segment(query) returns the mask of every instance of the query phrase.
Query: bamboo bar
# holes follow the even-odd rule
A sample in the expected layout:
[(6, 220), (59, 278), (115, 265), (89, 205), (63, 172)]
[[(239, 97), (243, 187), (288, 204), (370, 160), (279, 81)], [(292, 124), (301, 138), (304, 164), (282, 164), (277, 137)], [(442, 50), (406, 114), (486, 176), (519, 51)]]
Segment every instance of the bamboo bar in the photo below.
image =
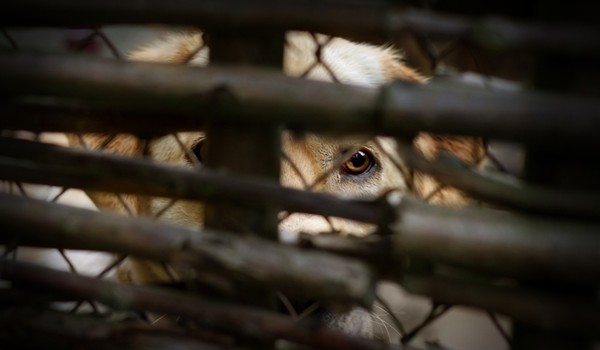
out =
[[(150, 110), (149, 118), (156, 118), (159, 113), (167, 115), (174, 128), (192, 127), (189, 115), (195, 114), (200, 124), (209, 118), (218, 118), (224, 124), (238, 124), (242, 122), (265, 123), (284, 123), (287, 127), (315, 131), (334, 131), (338, 133), (363, 133), (367, 131), (385, 135), (404, 135), (421, 131), (449, 134), (458, 134), (545, 144), (565, 142), (580, 145), (598, 145), (600, 139), (594, 134), (600, 127), (600, 103), (592, 99), (543, 93), (493, 92), (471, 87), (427, 85), (417, 86), (398, 83), (378, 90), (361, 87), (292, 78), (267, 70), (232, 67), (193, 68), (160, 64), (121, 62), (110, 60), (50, 55), (2, 54), (0, 58), (0, 78), (3, 82), (0, 91), (8, 97), (21, 94), (42, 95), (83, 99), (92, 106), (136, 111), (137, 115)], [(0, 119), (1, 124), (21, 129), (41, 129), (33, 123), (40, 117), (27, 118), (27, 114), (16, 120), (12, 114), (1, 114)], [(81, 130), (81, 127), (68, 127), (63, 123), (50, 131)], [(82, 120), (98, 118), (95, 114), (83, 115)], [(135, 129), (134, 123), (126, 122), (129, 128)]]
[(117, 310), (144, 310), (189, 318), (203, 325), (236, 334), (269, 339), (282, 339), (320, 349), (369, 350), (385, 350), (386, 346), (378, 342), (345, 335), (326, 328), (296, 322), (289, 317), (263, 311), (253, 308), (198, 298), (188, 293), (177, 292), (166, 289), (126, 285), (113, 282), (50, 269), (15, 261), (1, 260), (0, 265), (0, 278), (10, 281), (23, 283), (77, 298), (88, 300), (97, 300)]
[[(223, 125), (218, 118), (213, 118), (207, 125), (205, 133), (206, 139), (202, 147), (206, 152), (202, 163), (206, 167), (233, 174), (244, 176), (257, 176), (279, 182), (281, 163), (282, 133), (283, 129), (280, 124), (264, 124), (250, 123), (234, 125)], [(285, 32), (272, 30), (258, 31), (252, 27), (242, 27), (237, 30), (218, 30), (213, 28), (204, 33), (209, 47), (209, 60), (212, 65), (252, 65), (282, 71), (285, 46)], [(201, 209), (204, 215), (203, 225), (208, 228), (227, 230), (235, 232), (249, 231), (260, 237), (274, 241), (278, 241), (279, 208), (268, 203), (253, 203), (242, 205), (235, 203), (228, 204), (209, 202)], [(237, 301), (248, 302), (254, 306), (272, 310), (277, 309), (277, 295), (273, 289), (240, 283), (235, 287), (246, 291)], [(273, 342), (263, 342), (257, 343), (252, 341), (243, 345), (253, 348), (268, 349), (278, 349)]]
[[(249, 199), (275, 203), (285, 210), (312, 213), (320, 213), (378, 224), (390, 223), (395, 217), (384, 204), (345, 200), (323, 194), (307, 193), (292, 189), (280, 188), (275, 182), (217, 174), (207, 169), (197, 172), (182, 168), (176, 168), (140, 160), (34, 143), (28, 141), (0, 138), (0, 162), (0, 179), (41, 183), (50, 185), (75, 187), (98, 191), (119, 192), (192, 199), (243, 202)], [(454, 162), (441, 160), (430, 162), (411, 152), (404, 150), (404, 157), (409, 165), (438, 178), (442, 183), (459, 188), (479, 199), (509, 207), (566, 217), (600, 218), (600, 200), (597, 195), (566, 190), (554, 191), (550, 189), (520, 182), (515, 179), (493, 177), (474, 171)], [(50, 171), (50, 177), (39, 171)]]
[(373, 203), (365, 201), (340, 199), (334, 196), (320, 193), (308, 193), (304, 191), (290, 188), (283, 188), (275, 181), (270, 181), (255, 177), (244, 177), (222, 174), (206, 169), (197, 170), (171, 166), (134, 158), (119, 157), (110, 154), (78, 150), (16, 139), (0, 138), (0, 179), (36, 183), (97, 191), (138, 194), (151, 196), (242, 203), (267, 202), (292, 212), (318, 213), (322, 215), (343, 217), (366, 222), (379, 224), (392, 222), (395, 214), (383, 203)]
[(16, 349), (48, 348), (48, 343), (52, 344), (51, 349), (79, 349), (83, 348), (93, 350), (145, 350), (150, 349), (157, 350), (182, 349), (207, 350), (238, 349), (231, 346), (232, 339), (225, 341), (228, 337), (221, 335), (210, 338), (202, 335), (202, 331), (196, 332), (170, 326), (151, 325), (141, 320), (129, 320), (117, 322), (106, 317), (68, 313), (41, 309), (26, 306), (21, 308), (10, 307), (4, 308), (0, 311), (0, 330), (0, 340), (5, 348)]
[(467, 305), (508, 316), (517, 321), (538, 326), (547, 330), (565, 332), (596, 337), (600, 334), (600, 306), (596, 301), (553, 296), (541, 292), (509, 287), (490, 286), (464, 282), (445, 277), (409, 276), (403, 279), (402, 284), (409, 292), (430, 297), (436, 302), (453, 305)]
[(542, 216), (530, 216), (483, 208), (456, 209), (429, 205), (407, 198), (398, 207), (398, 222), (390, 227), (392, 234), (350, 239), (331, 235), (312, 236), (308, 235), (302, 237), (303, 245), (348, 256), (358, 257), (379, 267), (384, 274), (397, 278), (399, 267), (406, 256), (421, 259), (434, 263), (446, 264), (471, 270), (524, 280), (560, 282), (573, 284), (596, 285), (600, 280), (600, 226), (596, 223), (560, 220)]
[(579, 97), (538, 92), (496, 92), (470, 86), (457, 84), (441, 84), (415, 85), (398, 82), (387, 89), (380, 123), (392, 133), (427, 131), (440, 134), (454, 134), (475, 136), (487, 138), (511, 140), (523, 142), (555, 145), (565, 141), (575, 145), (593, 144), (597, 142), (586, 138), (595, 138), (589, 130), (599, 130), (600, 102)]
[[(316, 284), (329, 286), (337, 291), (337, 285), (332, 281), (339, 278), (344, 283), (357, 283), (358, 275), (347, 276), (344, 272), (351, 270), (352, 262), (337, 258), (322, 258), (322, 254), (307, 251), (297, 252), (289, 247), (269, 248), (269, 243), (224, 233), (204, 230), (197, 232), (132, 218), (104, 214), (11, 196), (4, 196), (0, 202), (1, 243), (9, 242), (18, 234), (20, 243), (28, 245), (82, 249), (97, 249), (130, 254), (165, 261), (176, 261), (204, 267), (213, 265), (205, 262), (218, 260), (217, 264), (235, 265), (246, 274), (254, 274), (249, 270), (260, 269), (260, 275), (274, 275), (283, 280), (282, 285), (295, 286), (294, 278), (301, 278), (302, 288)], [(427, 295), (442, 303), (468, 305), (499, 312), (519, 320), (553, 329), (562, 328), (565, 322), (572, 322), (568, 316), (572, 316), (579, 321), (565, 327), (569, 332), (594, 333), (599, 315), (597, 305), (545, 296), (517, 289), (472, 285), (436, 277), (421, 277), (409, 275), (401, 281), (411, 292)], [(402, 247), (395, 246), (388, 255), (384, 250), (389, 244), (377, 244), (370, 238), (366, 238), (373, 248), (368, 252), (358, 239), (314, 237), (321, 249), (336, 247), (338, 252), (343, 253), (347, 250), (354, 254), (353, 245), (362, 251), (361, 256), (385, 267), (390, 268), (390, 259), (404, 255), (424, 257), (415, 243), (419, 239), (423, 245), (431, 244), (429, 258), (435, 261), (453, 262), (447, 259), (448, 253), (440, 254), (435, 245), (441, 245), (452, 255), (458, 241), (455, 233), (451, 230), (445, 241), (431, 241), (431, 235), (423, 235), (421, 231), (410, 232), (406, 230), (395, 233)], [(522, 243), (509, 257), (502, 255), (503, 244), (496, 238), (497, 252), (485, 246), (489, 259), (535, 264), (540, 264), (536, 243), (524, 242), (529, 245), (525, 250)], [(581, 271), (564, 249), (543, 256), (545, 269), (552, 268), (557, 261), (572, 266), (574, 276)], [(287, 261), (299, 261), (300, 255), (310, 263), (311, 277), (294, 263), (277, 263), (264, 265), (264, 261), (274, 261), (273, 256), (285, 256)], [(464, 254), (473, 257), (469, 268), (488, 267), (475, 253), (478, 247), (463, 250)], [(576, 233), (567, 237), (571, 242), (567, 250), (576, 244), (597, 247), (597, 241), (583, 241), (581, 235)], [(404, 211), (405, 220), (411, 222), (416, 210), (426, 211), (418, 207)], [(466, 233), (471, 235), (470, 222), (456, 214)], [(322, 272), (332, 269), (333, 276), (321, 276)], [(35, 216), (24, 213), (24, 207), (33, 212)], [(260, 252), (260, 259), (256, 260), (252, 252)], [(341, 301), (345, 297), (338, 295), (332, 300)], [(336, 259), (342, 263), (342, 268), (333, 268), (338, 265)], [(588, 276), (583, 276), (585, 282), (591, 282)], [(305, 291), (314, 294), (318, 288)], [(578, 254), (587, 255), (587, 251), (581, 250)], [(593, 260), (591, 268), (598, 268)], [(516, 234), (520, 236), (524, 233), (517, 230)], [(313, 278), (316, 282), (312, 283), (307, 277)], [(436, 220), (434, 215), (427, 222)], [(343, 248), (343, 242), (351, 243)], [(224, 246), (229, 247), (223, 255)], [(566, 279), (573, 281), (578, 277)], [(272, 282), (259, 278), (266, 283)], [(565, 277), (558, 273), (556, 277)], [(530, 253), (523, 254), (523, 249)]]
[(135, 219), (118, 215), (102, 213), (28, 199), (16, 196), (0, 194), (0, 236), (4, 245), (19, 236), (19, 244), (61, 248), (105, 251), (189, 266), (245, 279), (296, 295), (343, 303), (356, 303), (367, 306), (374, 300), (374, 277), (368, 268), (358, 260), (340, 257), (322, 252), (306, 252), (294, 247), (280, 245), (253, 237), (210, 230), (197, 231), (176, 227), (146, 219)]
[[(384, 259), (373, 259), (374, 264), (381, 264), (382, 268), (389, 270), (389, 260), (401, 258), (406, 255), (475, 270), (487, 271), (499, 275), (531, 280), (574, 282), (588, 284), (597, 284), (600, 272), (600, 228), (597, 224), (564, 221), (542, 217), (527, 216), (483, 208), (455, 209), (431, 206), (407, 199), (397, 208), (399, 221), (391, 226), (392, 244), (388, 245), (367, 241), (367, 245), (379, 250), (370, 252), (363, 248), (356, 250), (357, 242), (349, 244), (336, 244), (335, 240), (317, 242), (317, 246), (324, 248), (330, 247), (337, 252), (349, 251), (362, 257), (377, 256)], [(23, 225), (20, 231), (26, 231), (27, 225), (38, 225), (40, 233), (53, 222), (57, 230), (61, 229), (60, 218), (79, 216), (70, 208), (63, 208), (53, 217), (46, 218), (41, 214), (40, 222), (35, 222), (32, 214), (19, 214), (16, 208), (18, 201), (3, 200), (6, 213), (2, 219), (6, 225)], [(136, 225), (132, 219), (120, 218), (114, 223), (125, 240), (129, 225)], [(100, 214), (85, 212), (79, 215), (89, 216), (88, 222), (93, 222), (105, 228), (110, 227), (110, 223), (103, 223)], [(215, 255), (232, 271), (230, 261), (233, 257), (219, 256), (219, 250), (204, 252)], [(173, 250), (163, 251), (153, 251), (152, 257), (164, 259)], [(92, 245), (93, 240), (86, 246), (66, 246), (63, 248), (97, 249), (101, 247)], [(9, 242), (14, 235), (9, 229), (3, 242)], [(152, 227), (140, 226), (140, 231), (156, 232)], [(124, 249), (117, 245), (103, 247), (110, 250)], [(252, 252), (260, 249), (245, 251), (241, 245), (240, 252), (247, 252), (252, 259)], [(11, 223), (17, 217), (21, 217), (21, 223)], [(258, 274), (262, 279), (276, 278)], [(51, 204), (39, 203), (41, 209)], [(137, 237), (142, 241), (143, 233), (139, 232)], [(151, 254), (146, 250), (135, 254)], [(165, 242), (164, 249), (172, 247)], [(22, 202), (26, 207), (29, 202)], [(255, 242), (249, 239), (248, 244)], [(35, 233), (25, 233), (30, 236)]]
[[(142, 111), (161, 112), (169, 116), (170, 122), (176, 125), (180, 123), (178, 115), (186, 114), (186, 121), (193, 112), (199, 121), (206, 120), (216, 114), (220, 121), (227, 121), (236, 126), (241, 119), (256, 123), (268, 121), (301, 125), (310, 120), (330, 128), (339, 127), (344, 122), (356, 130), (365, 130), (372, 122), (372, 118), (350, 118), (365, 109), (364, 113), (372, 113), (377, 97), (377, 90), (344, 85), (291, 78), (272, 70), (237, 67), (227, 67), (193, 68), (177, 65), (123, 62), (113, 60), (71, 56), (17, 54), (13, 55), (0, 55), (0, 80), (6, 83), (0, 86), (0, 91), (8, 97), (20, 94), (35, 95), (50, 95), (72, 99), (79, 98), (86, 99), (88, 103), (94, 101), (102, 107), (120, 107)], [(8, 116), (2, 115), (2, 124), (10, 125), (18, 122), (9, 120)], [(242, 113), (239, 119), (233, 116)], [(317, 118), (306, 117), (316, 114)]]
[[(394, 229), (399, 232), (398, 253), (405, 252), (473, 267), (536, 278), (596, 281), (600, 273), (600, 234), (597, 225), (558, 220), (545, 217), (529, 217), (487, 209), (457, 210), (404, 203), (398, 211), (399, 222)], [(0, 177), (9, 180), (41, 183), (51, 185), (88, 188), (94, 190), (201, 199), (242, 201), (249, 198), (255, 201), (268, 201), (288, 210), (336, 216), (385, 226), (393, 222), (395, 216), (385, 201), (365, 202), (339, 199), (328, 195), (283, 188), (276, 183), (214, 174), (206, 170), (177, 169), (158, 164), (149, 164), (143, 160), (126, 159), (104, 154), (95, 155), (85, 152), (17, 140), (0, 140)]]
[(391, 227), (395, 234), (393, 238), (393, 248), (395, 256), (407, 255), (474, 269), (533, 280), (573, 282), (595, 285), (600, 281), (600, 229), (599, 224), (554, 219), (542, 216), (537, 217), (483, 208), (472, 208), (456, 209), (426, 205), (415, 201), (406, 200), (399, 207), (399, 222)]
[(321, 32), (328, 34), (378, 40), (387, 40), (408, 30), (440, 38), (460, 38), (472, 44), (496, 50), (521, 48), (594, 53), (598, 53), (600, 46), (599, 27), (574, 23), (529, 23), (490, 17), (471, 18), (462, 16), (435, 13), (391, 5), (389, 1), (355, 1), (329, 0), (325, 1), (303, 0), (280, 2), (263, 0), (249, 2), (242, 0), (211, 0), (195, 1), (187, 0), (126, 2), (114, 0), (98, 0), (82, 3), (75, 0), (57, 0), (50, 3), (43, 0), (4, 0), (0, 14), (0, 23), (6, 26), (82, 26), (95, 27), (108, 24), (148, 24), (159, 23), (177, 25), (199, 25), (205, 28), (229, 29), (243, 27), (269, 31), (302, 30)]
[(472, 169), (450, 154), (443, 154), (437, 159), (430, 161), (416, 153), (408, 143), (399, 148), (402, 158), (408, 166), (434, 177), (442, 184), (458, 188), (474, 198), (485, 201), (490, 204), (498, 204), (512, 209), (516, 209), (539, 213), (575, 218), (600, 218), (600, 196), (594, 193), (564, 189), (553, 189), (530, 183), (505, 174), (488, 172)]
[(0, 104), (0, 119), (2, 123), (2, 128), (8, 130), (26, 130), (34, 132), (54, 131), (80, 133), (131, 133), (147, 136), (161, 136), (168, 133), (193, 130), (203, 130), (205, 121), (198, 117), (197, 113), (177, 113), (175, 118), (166, 111), (161, 112), (139, 109), (124, 108), (115, 106), (109, 107), (94, 107), (84, 102), (75, 102), (62, 99), (51, 99), (51, 101), (40, 99), (35, 103), (31, 102), (25, 103), (6, 103)]

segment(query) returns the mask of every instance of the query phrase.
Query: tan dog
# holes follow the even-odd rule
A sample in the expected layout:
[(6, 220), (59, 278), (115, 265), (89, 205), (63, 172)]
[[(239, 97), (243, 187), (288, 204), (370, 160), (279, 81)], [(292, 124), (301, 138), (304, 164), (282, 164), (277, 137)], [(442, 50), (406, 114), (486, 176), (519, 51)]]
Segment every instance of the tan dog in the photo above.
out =
[[(309, 134), (299, 136), (284, 132), (282, 149), (287, 158), (282, 162), (281, 181), (283, 185), (302, 189), (320, 179), (313, 190), (354, 198), (374, 198), (391, 189), (398, 189), (406, 194), (412, 186), (416, 194), (425, 196), (437, 187), (437, 183), (428, 177), (416, 174), (414, 180), (397, 154), (397, 144), (393, 139), (380, 137), (370, 140), (363, 136), (333, 138)], [(322, 58), (330, 71), (322, 65), (317, 65), (305, 76), (310, 79), (332, 81), (331, 73), (342, 83), (371, 87), (375, 87), (397, 79), (420, 84), (426, 80), (416, 72), (401, 63), (399, 54), (391, 49), (355, 43), (339, 38), (333, 38), (322, 49)], [(172, 35), (131, 54), (130, 58), (136, 61), (178, 63), (189, 61), (193, 65), (207, 65), (208, 49), (197, 50), (202, 45), (200, 33)], [(318, 216), (302, 214), (293, 214), (281, 221), (280, 230), (288, 234), (303, 232), (316, 233), (333, 230), (354, 235), (367, 235), (373, 227), (346, 220), (334, 219), (328, 221)], [(284, 72), (291, 76), (300, 76), (316, 62), (315, 53), (317, 46), (313, 37), (307, 33), (293, 32), (288, 34), (284, 60)], [(481, 144), (456, 138), (439, 138), (421, 134), (414, 142), (423, 154), (433, 159), (441, 149), (453, 151), (466, 161), (474, 164), (482, 153)], [(371, 318), (363, 311), (356, 310), (343, 315), (326, 314), (325, 319), (329, 325), (349, 333), (371, 336)], [(166, 136), (151, 143), (149, 152), (152, 159), (163, 162), (191, 166), (189, 159), (174, 136)], [(162, 215), (161, 219), (177, 225), (196, 227), (203, 222), (201, 204), (185, 201), (179, 201)], [(127, 274), (134, 283), (165, 279), (163, 269), (148, 263), (133, 261), (128, 266)], [(169, 201), (164, 199), (124, 196), (126, 204), (137, 213), (154, 214), (163, 209)], [(119, 136), (107, 144), (107, 150), (118, 154), (132, 156), (142, 154), (142, 145), (140, 141), (130, 136)], [(92, 199), (99, 207), (123, 212), (126, 206), (115, 195), (90, 193)], [(179, 138), (190, 151), (199, 154), (204, 135), (200, 133), (180, 133)], [(433, 201), (451, 204), (462, 204), (465, 200), (456, 190), (444, 189), (433, 196)], [(96, 148), (106, 140), (106, 136), (88, 135), (84, 137), (88, 146)], [(315, 39), (325, 42), (326, 36), (318, 35)], [(339, 158), (344, 154), (348, 157), (339, 162)], [(79, 144), (77, 138), (72, 138), (72, 143)], [(394, 157), (400, 169), (389, 157)]]

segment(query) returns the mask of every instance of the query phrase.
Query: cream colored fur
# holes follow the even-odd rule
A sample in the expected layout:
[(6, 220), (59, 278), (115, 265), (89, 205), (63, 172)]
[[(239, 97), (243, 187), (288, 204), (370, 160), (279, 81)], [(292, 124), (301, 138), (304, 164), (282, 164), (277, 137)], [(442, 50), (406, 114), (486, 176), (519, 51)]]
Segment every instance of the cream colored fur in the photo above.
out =
[[(314, 190), (351, 198), (375, 198), (391, 189), (398, 189), (406, 194), (411, 186), (416, 194), (425, 197), (438, 186), (432, 178), (417, 173), (413, 179), (406, 176), (409, 172), (398, 155), (396, 142), (393, 138), (378, 137), (372, 140), (363, 135), (334, 138), (311, 134), (299, 136), (284, 132), (282, 141), (283, 151), (287, 158), (282, 160), (281, 183), (286, 186), (301, 188), (311, 184), (330, 168), (335, 167), (331, 173), (314, 186)], [(340, 38), (333, 38), (323, 47), (323, 60), (330, 70), (319, 64), (305, 76), (309, 79), (334, 82), (331, 73), (342, 83), (371, 87), (376, 87), (397, 79), (422, 84), (427, 80), (402, 63), (400, 55), (392, 49), (354, 43)], [(200, 32), (170, 35), (131, 54), (130, 59), (135, 61), (158, 62), (177, 64), (188, 62), (193, 65), (203, 66), (208, 63), (208, 48), (198, 49), (202, 45)], [(348, 220), (332, 219), (329, 224), (323, 217), (296, 213), (281, 221), (280, 230), (290, 236), (300, 232), (316, 233), (335, 230), (344, 234), (365, 235), (370, 233), (373, 227)], [(422, 134), (415, 138), (415, 145), (422, 154), (431, 159), (436, 157), (440, 150), (447, 150), (455, 153), (469, 163), (476, 163), (481, 156), (483, 148), (479, 140), (438, 137)], [(315, 62), (316, 43), (310, 33), (292, 32), (287, 35), (287, 43), (284, 56), (284, 72), (291, 76), (302, 76)], [(201, 204), (185, 201), (179, 201), (162, 215), (160, 219), (173, 224), (198, 228), (203, 223)], [(334, 164), (346, 150), (362, 148), (371, 152), (377, 164), (367, 173), (356, 176), (345, 173)], [(149, 156), (158, 161), (191, 167), (174, 136), (166, 136), (151, 142)], [(363, 312), (354, 311), (331, 320), (330, 325), (351, 333), (371, 336), (370, 318)], [(160, 267), (142, 261), (131, 261), (127, 268), (127, 278), (135, 282), (144, 282), (166, 279), (164, 270)], [(143, 146), (136, 138), (129, 136), (119, 136), (107, 145), (107, 150), (121, 155), (134, 156), (140, 155)], [(161, 210), (169, 201), (165, 199), (125, 196), (127, 204), (140, 214), (153, 214)], [(468, 201), (461, 193), (453, 189), (446, 188), (432, 197), (434, 202), (452, 205), (463, 205)], [(123, 204), (112, 194), (89, 193), (92, 199), (100, 208), (124, 212)], [(180, 133), (179, 138), (188, 149), (205, 138), (202, 133)], [(106, 139), (103, 135), (85, 135), (86, 143), (93, 148), (98, 147)], [(323, 43), (329, 38), (317, 34), (317, 40)], [(391, 160), (391, 156), (404, 169), (398, 169)], [(72, 138), (72, 144), (78, 144), (78, 139)]]

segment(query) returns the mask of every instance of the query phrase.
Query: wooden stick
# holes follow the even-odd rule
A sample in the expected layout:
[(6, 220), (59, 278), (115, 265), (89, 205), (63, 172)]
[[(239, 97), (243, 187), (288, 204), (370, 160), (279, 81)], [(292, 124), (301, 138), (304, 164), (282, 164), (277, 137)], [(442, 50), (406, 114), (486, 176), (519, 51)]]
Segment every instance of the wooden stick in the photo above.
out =
[(442, 14), (390, 6), (388, 1), (349, 2), (340, 0), (299, 0), (279, 3), (266, 0), (256, 0), (251, 3), (243, 0), (211, 0), (197, 1), (175, 0), (166, 2), (158, 0), (146, 0), (141, 3), (120, 2), (116, 0), (95, 1), (85, 5), (74, 0), (62, 0), (49, 3), (42, 0), (5, 0), (0, 17), (0, 23), (6, 26), (82, 26), (95, 27), (108, 24), (140, 24), (157, 23), (200, 26), (207, 28), (229, 29), (242, 27), (268, 31), (304, 30), (365, 39), (386, 40), (407, 30), (442, 38), (461, 38), (474, 45), (497, 50), (518, 48), (597, 53), (600, 46), (598, 38), (598, 27), (576, 23), (529, 23), (489, 17), (479, 18)]
[(207, 350), (232, 349), (231, 344), (233, 340), (223, 335), (203, 336), (202, 331), (192, 331), (172, 326), (151, 325), (142, 321), (130, 320), (117, 321), (98, 316), (75, 314), (34, 308), (25, 306), (20, 308), (12, 307), (3, 308), (0, 314), (0, 327), (11, 334), (0, 333), (0, 338), (4, 346), (19, 348), (47, 347), (48, 342), (52, 343), (51, 349), (59, 349), (82, 347), (95, 350), (106, 349), (174, 349), (190, 349)]
[(399, 222), (390, 226), (391, 234), (349, 239), (333, 235), (303, 236), (304, 245), (349, 256), (359, 257), (374, 264), (385, 274), (395, 276), (401, 271), (404, 257), (424, 259), (430, 262), (452, 265), (474, 271), (484, 272), (526, 280), (589, 284), (598, 284), (600, 271), (600, 227), (592, 222), (563, 220), (541, 216), (530, 216), (484, 208), (473, 208), (455, 209), (429, 205), (406, 198), (399, 207)]
[(471, 306), (498, 313), (511, 317), (513, 320), (535, 325), (548, 330), (590, 335), (597, 337), (600, 332), (600, 305), (595, 301), (578, 299), (566, 296), (559, 297), (546, 293), (510, 287), (489, 286), (461, 281), (445, 277), (412, 276), (408, 275), (403, 281), (403, 285), (409, 292), (430, 297), (436, 302)]
[(449, 154), (442, 154), (436, 160), (430, 161), (416, 153), (408, 143), (399, 148), (402, 159), (412, 168), (435, 177), (440, 183), (458, 188), (474, 198), (485, 201), (490, 204), (498, 204), (513, 209), (564, 217), (577, 218), (590, 218), (595, 219), (600, 218), (600, 196), (592, 192), (576, 191), (565, 189), (553, 189), (530, 183), (505, 174), (487, 172), (472, 169), (455, 157)]
[(176, 113), (175, 123), (172, 116), (165, 112), (159, 112), (140, 109), (136, 110), (114, 106), (108, 107), (92, 106), (85, 102), (75, 102), (62, 99), (39, 99), (36, 103), (4, 103), (0, 105), (0, 119), (6, 129), (19, 130), (27, 130), (35, 132), (51, 131), (81, 133), (132, 133), (145, 136), (162, 136), (169, 133), (194, 130), (199, 131), (203, 130), (205, 121), (195, 113)]
[[(591, 283), (597, 283), (600, 272), (600, 245), (599, 226), (592, 223), (560, 220), (511, 213), (483, 208), (456, 209), (432, 206), (405, 199), (397, 209), (399, 220), (390, 226), (392, 243), (387, 245), (375, 241), (367, 242), (367, 247), (356, 248), (360, 241), (353, 244), (336, 243), (334, 237), (316, 242), (318, 246), (363, 257), (378, 256), (375, 262), (385, 267), (393, 260), (407, 255), (523, 279)], [(182, 249), (183, 242), (194, 243), (186, 239), (191, 233), (169, 228), (169, 235), (162, 232), (150, 223), (139, 222), (126, 218), (112, 218), (106, 223), (100, 214), (82, 211), (19, 199), (5, 195), (2, 203), (3, 213), (2, 224), (9, 229), (4, 236), (4, 243), (13, 238), (12, 232), (23, 232), (23, 237), (36, 237), (37, 242), (48, 242), (42, 233), (55, 226), (55, 237), (72, 225), (79, 225), (105, 241), (101, 245), (94, 239), (73, 237), (60, 241), (66, 248), (103, 249), (124, 253), (133, 253), (156, 259), (174, 258), (176, 253), (193, 252), (192, 256), (182, 255), (188, 263), (194, 263), (194, 256), (202, 256), (216, 262), (216, 267), (231, 272), (244, 273), (257, 279), (282, 286), (288, 283), (306, 284), (316, 289), (302, 294), (320, 293), (323, 297), (344, 295), (352, 300), (365, 300), (369, 283), (362, 278), (352, 283), (328, 292), (316, 290), (328, 279), (341, 280), (348, 278), (354, 268), (345, 268), (344, 262), (340, 261), (341, 267), (331, 276), (325, 271), (309, 277), (295, 276), (318, 267), (319, 263), (298, 266), (298, 271), (289, 271), (265, 262), (253, 254), (257, 251), (264, 251), (279, 259), (277, 264), (289, 265), (284, 254), (289, 254), (300, 262), (304, 261), (303, 253), (272, 248), (267, 243), (250, 239), (236, 240), (226, 235), (208, 233), (190, 248)], [(110, 235), (106, 235), (105, 230), (118, 232), (122, 243), (114, 244)], [(241, 265), (235, 255), (228, 255), (233, 248), (246, 263)], [(224, 250), (213, 249), (217, 241), (229, 247)], [(82, 221), (69, 222), (70, 218), (87, 218)], [(132, 236), (130, 227), (140, 231)], [(271, 272), (267, 275), (261, 274), (261, 268)], [(34, 212), (26, 212), (30, 208), (40, 208)], [(77, 246), (68, 246), (69, 242), (77, 242)], [(39, 233), (30, 232), (35, 227)], [(148, 241), (162, 242), (157, 245)], [(314, 257), (313, 262), (322, 261)]]
[(172, 226), (149, 220), (102, 213), (8, 195), (0, 194), (0, 240), (5, 243), (19, 236), (19, 244), (72, 249), (97, 250), (133, 255), (138, 257), (179, 264), (217, 273), (282, 290), (291, 295), (315, 298), (338, 303), (363, 305), (369, 307), (374, 299), (374, 277), (369, 269), (359, 261), (322, 252), (303, 251), (297, 248), (270, 242), (259, 238), (209, 230), (196, 231)]
[(334, 196), (320, 193), (309, 193), (295, 189), (281, 187), (277, 182), (255, 177), (246, 177), (219, 174), (208, 169), (196, 169), (178, 168), (141, 159), (133, 159), (95, 152), (85, 151), (8, 138), (0, 138), (0, 179), (36, 183), (97, 191), (138, 194), (153, 196), (241, 203), (268, 202), (285, 210), (293, 212), (317, 213), (328, 216), (338, 216), (371, 223), (391, 223), (396, 215), (384, 202), (371, 203), (366, 201), (341, 199)]
[(595, 223), (560, 220), (554, 220), (548, 217), (538, 217), (483, 208), (473, 208), (455, 209), (428, 205), (407, 199), (399, 207), (399, 222), (391, 227), (395, 234), (393, 238), (394, 256), (400, 257), (405, 254), (470, 268), (533, 280), (580, 282), (593, 285), (598, 284), (600, 273), (600, 227)]
[[(3, 54), (0, 58), (0, 79), (5, 82), (0, 88), (0, 92), (10, 96), (38, 94), (81, 99), (93, 106), (116, 108), (124, 111), (135, 110), (135, 115), (150, 110), (149, 118), (160, 118), (161, 114), (168, 115), (173, 128), (192, 128), (210, 118), (216, 118), (224, 124), (255, 123), (284, 123), (288, 128), (341, 133), (360, 133), (371, 132), (384, 135), (404, 135), (424, 131), (446, 134), (459, 134), (545, 144), (568, 142), (578, 145), (597, 145), (600, 141), (593, 131), (600, 129), (600, 103), (594, 99), (533, 92), (494, 92), (466, 86), (429, 85), (417, 86), (400, 83), (377, 90), (362, 87), (292, 78), (270, 71), (238, 67), (192, 68), (159, 64), (123, 62), (101, 59), (47, 55)], [(13, 128), (40, 129), (35, 123), (40, 117), (16, 118), (10, 114), (0, 116), (0, 122)], [(99, 124), (92, 121), (98, 114), (80, 117), (88, 124)], [(136, 129), (132, 122), (123, 122), (127, 129)], [(189, 119), (193, 112), (199, 120), (194, 124)], [(160, 121), (155, 133), (162, 133), (159, 127), (164, 124)], [(147, 124), (139, 130), (148, 131)], [(68, 129), (63, 122), (61, 128)], [(71, 127), (81, 131), (82, 127)]]
[(37, 287), (79, 298), (94, 299), (118, 310), (144, 310), (189, 318), (203, 325), (235, 334), (272, 339), (282, 339), (320, 349), (382, 350), (388, 348), (383, 344), (369, 340), (344, 335), (321, 326), (308, 325), (294, 322), (290, 317), (271, 313), (244, 306), (233, 305), (215, 301), (204, 300), (187, 293), (176, 292), (165, 289), (123, 285), (112, 282), (45, 268), (21, 262), (2, 260), (0, 264), (0, 278), (10, 281), (28, 283)]

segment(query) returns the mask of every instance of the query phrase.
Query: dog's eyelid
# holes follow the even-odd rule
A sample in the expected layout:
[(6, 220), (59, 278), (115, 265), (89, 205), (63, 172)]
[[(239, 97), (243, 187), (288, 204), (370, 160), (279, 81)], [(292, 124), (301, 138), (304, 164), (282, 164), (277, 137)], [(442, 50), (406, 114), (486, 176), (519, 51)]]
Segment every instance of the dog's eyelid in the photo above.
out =
[(377, 148), (373, 146), (369, 145), (356, 145), (354, 146), (353, 146), (341, 148), (339, 153), (340, 157), (346, 155), (351, 156), (354, 154), (348, 154), (349, 152), (354, 151), (354, 153), (360, 152), (361, 151), (366, 152), (372, 155), (374, 159), (375, 158), (378, 158), (379, 153)]
[(192, 146), (192, 148), (199, 144), (200, 143), (204, 143), (202, 142), (206, 141), (206, 137), (205, 136), (201, 136), (194, 139), (191, 144)]

